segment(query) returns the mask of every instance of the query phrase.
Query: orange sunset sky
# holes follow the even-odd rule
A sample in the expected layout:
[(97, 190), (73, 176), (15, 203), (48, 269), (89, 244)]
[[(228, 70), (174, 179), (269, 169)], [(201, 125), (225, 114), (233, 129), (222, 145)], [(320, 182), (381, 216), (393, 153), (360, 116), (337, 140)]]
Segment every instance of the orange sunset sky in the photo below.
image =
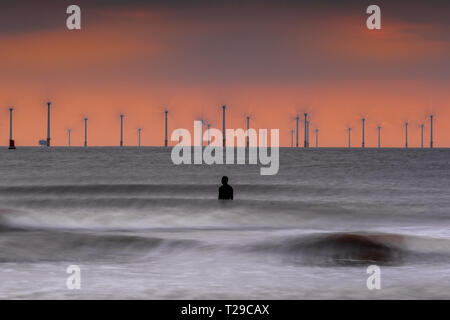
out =
[[(169, 133), (177, 128), (193, 129), (193, 120), (202, 117), (211, 123), (213, 127), (221, 128), (221, 105), (226, 103), (228, 110), (227, 128), (244, 128), (246, 114), (251, 114), (253, 128), (280, 128), (280, 146), (290, 146), (290, 130), (295, 128), (295, 114), (309, 112), (311, 121), (311, 145), (315, 139), (312, 130), (320, 128), (320, 146), (338, 147), (347, 145), (347, 127), (353, 127), (352, 145), (361, 146), (361, 117), (367, 118), (367, 147), (375, 147), (377, 143), (376, 126), (383, 126), (382, 145), (388, 147), (404, 146), (404, 122), (409, 121), (409, 144), (412, 148), (420, 143), (420, 124), (425, 123), (425, 142), (429, 143), (429, 114), (435, 114), (435, 147), (450, 147), (450, 1), (380, 1), (371, 3), (357, 1), (77, 1), (82, 11), (82, 30), (69, 31), (66, 27), (66, 7), (73, 2), (59, 1), (20, 1), (0, 4), (0, 145), (7, 145), (9, 136), (8, 107), (14, 106), (14, 138), (18, 146), (37, 145), (39, 139), (46, 138), (46, 100), (52, 101), (52, 145), (67, 145), (67, 129), (72, 128), (72, 145), (82, 145), (84, 140), (83, 117), (89, 117), (89, 146), (119, 145), (120, 113), (125, 113), (125, 145), (137, 145), (137, 128), (142, 127), (142, 145), (162, 145), (164, 137), (163, 108), (170, 108)], [(379, 4), (382, 14), (382, 29), (371, 31), (366, 28), (366, 9), (369, 4)]]

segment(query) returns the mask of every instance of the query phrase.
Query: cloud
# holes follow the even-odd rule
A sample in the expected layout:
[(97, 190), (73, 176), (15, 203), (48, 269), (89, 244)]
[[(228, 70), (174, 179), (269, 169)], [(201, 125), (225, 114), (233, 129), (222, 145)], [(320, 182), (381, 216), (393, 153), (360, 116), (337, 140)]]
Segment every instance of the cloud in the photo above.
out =
[[(254, 106), (256, 126), (291, 128), (289, 111), (307, 103), (311, 109), (312, 123), (321, 127), (321, 142), (333, 146), (346, 144), (345, 125), (359, 126), (360, 115), (366, 114), (370, 125), (392, 116), (392, 130), (398, 138), (403, 120), (423, 121), (429, 96), (433, 95), (435, 105), (442, 108), (437, 118), (449, 117), (445, 109), (450, 101), (448, 86), (450, 82), (449, 30), (439, 6), (429, 9), (433, 2), (403, 8), (386, 2), (381, 3), (383, 13), (382, 32), (365, 30), (366, 15), (360, 2), (292, 2), (247, 2), (243, 4), (233, 1), (209, 3), (196, 2), (82, 1), (83, 30), (74, 32), (65, 30), (65, 3), (58, 0), (59, 4), (39, 2), (24, 10), (19, 4), (7, 5), (2, 18), (0, 62), (3, 77), (0, 81), (1, 105), (17, 105), (17, 139), (20, 144), (34, 144), (45, 132), (45, 122), (36, 119), (45, 118), (45, 100), (50, 97), (55, 103), (55, 144), (65, 144), (67, 126), (74, 128), (73, 142), (82, 144), (82, 118), (87, 114), (91, 122), (90, 141), (94, 144), (117, 144), (118, 112), (127, 113), (127, 136), (135, 136), (137, 126), (143, 126), (149, 143), (158, 144), (162, 138), (162, 123), (158, 108), (167, 103), (174, 108), (169, 125), (191, 127), (192, 118), (204, 105), (206, 117), (215, 123), (219, 122), (217, 108), (222, 102), (230, 105), (230, 126), (242, 126), (242, 114)], [(449, 144), (447, 129), (437, 127), (440, 142)], [(402, 141), (389, 138), (387, 145), (401, 145)], [(289, 133), (282, 131), (282, 141), (288, 145)], [(6, 115), (1, 128), (7, 136)], [(427, 13), (436, 12), (422, 19), (420, 9)]]

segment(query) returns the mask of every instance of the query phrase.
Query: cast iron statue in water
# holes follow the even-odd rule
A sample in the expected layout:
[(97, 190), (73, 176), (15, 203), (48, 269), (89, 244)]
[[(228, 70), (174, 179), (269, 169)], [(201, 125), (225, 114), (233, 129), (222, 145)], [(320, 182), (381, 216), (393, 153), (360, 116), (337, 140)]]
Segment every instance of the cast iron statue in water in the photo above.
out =
[(219, 192), (218, 199), (221, 200), (233, 200), (233, 189), (228, 183), (228, 178), (227, 176), (223, 176), (221, 180), (222, 184), (223, 185), (219, 187)]

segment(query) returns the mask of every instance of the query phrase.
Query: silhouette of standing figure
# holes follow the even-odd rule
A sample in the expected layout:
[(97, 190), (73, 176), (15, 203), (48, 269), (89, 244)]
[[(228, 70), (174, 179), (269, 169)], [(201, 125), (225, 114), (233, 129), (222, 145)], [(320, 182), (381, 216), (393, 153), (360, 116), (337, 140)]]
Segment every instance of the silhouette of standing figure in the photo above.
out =
[(223, 176), (221, 180), (222, 184), (223, 185), (219, 187), (219, 194), (218, 199), (221, 200), (233, 200), (233, 189), (228, 183), (228, 178), (227, 176)]

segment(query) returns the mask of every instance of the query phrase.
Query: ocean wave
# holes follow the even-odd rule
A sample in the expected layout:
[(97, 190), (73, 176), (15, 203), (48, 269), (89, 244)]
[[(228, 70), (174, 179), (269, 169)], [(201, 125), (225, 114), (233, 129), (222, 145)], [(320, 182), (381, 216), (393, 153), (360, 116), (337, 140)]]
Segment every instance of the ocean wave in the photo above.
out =
[(164, 254), (172, 254), (175, 252), (183, 252), (188, 249), (194, 247), (200, 250), (201, 246), (196, 240), (179, 240), (121, 234), (100, 234), (80, 232), (65, 232), (49, 231), (44, 231), (13, 232), (0, 237), (0, 263), (42, 262), (63, 261), (78, 261), (76, 262), (110, 260), (118, 262), (125, 262), (131, 259), (137, 260), (144, 259), (152, 259), (151, 254), (163, 253)]
[[(84, 232), (45, 230), (28, 230), (24, 232), (20, 230), (4, 233), (0, 231), (0, 262), (18, 263), (27, 262), (75, 261), (79, 262), (88, 261), (94, 262), (110, 260), (116, 263), (135, 261), (149, 261), (166, 256), (185, 254), (191, 259), (196, 259), (197, 255), (207, 255), (220, 252), (221, 256), (236, 259), (252, 257), (263, 260), (268, 259), (278, 261), (282, 264), (304, 265), (326, 267), (333, 266), (348, 267), (375, 264), (381, 266), (395, 266), (413, 263), (450, 263), (450, 240), (394, 234), (372, 233), (314, 233), (298, 236), (286, 236), (268, 241), (245, 240), (238, 244), (220, 241), (199, 240), (195, 239), (165, 237), (162, 230), (157, 237), (147, 233), (140, 234), (104, 232)], [(209, 237), (213, 237), (215, 231), (207, 229)], [(179, 229), (178, 236), (187, 230)]]
[[(106, 184), (48, 185), (28, 185), (0, 186), (0, 196), (26, 196), (77, 195), (139, 195), (143, 194), (148, 195), (154, 194), (159, 195), (185, 195), (216, 194), (219, 184), (190, 183), (184, 184), (125, 184)], [(265, 184), (241, 184), (233, 184), (235, 190), (245, 194), (263, 195), (269, 193), (272, 195), (298, 196), (298, 193), (310, 195), (319, 194), (322, 196), (359, 192), (358, 193), (375, 195), (378, 193), (386, 194), (407, 195), (410, 190), (405, 190), (401, 188), (384, 188), (380, 190), (361, 186), (356, 187), (343, 185), (335, 186), (327, 185), (277, 183)]]
[(78, 209), (103, 209), (107, 210), (116, 209), (146, 209), (169, 208), (182, 208), (188, 210), (192, 208), (203, 211), (206, 210), (225, 208), (234, 209), (244, 209), (252, 211), (258, 211), (266, 209), (281, 211), (286, 210), (321, 209), (325, 212), (329, 209), (334, 209), (334, 212), (341, 213), (349, 211), (340, 208), (338, 203), (331, 202), (323, 203), (313, 203), (306, 201), (299, 200), (295, 201), (283, 201), (271, 199), (237, 199), (226, 203), (217, 201), (215, 197), (211, 199), (174, 197), (145, 198), (128, 196), (129, 197), (86, 197), (70, 198), (62, 197), (39, 199), (31, 199), (23, 198), (16, 200), (10, 200), (7, 205), (16, 209), (25, 208), (57, 210), (68, 208), (74, 211)]
[(246, 200), (238, 200), (226, 202), (215, 200), (164, 198), (155, 199), (149, 198), (88, 198), (68, 199), (61, 197), (50, 199), (25, 199), (7, 202), (11, 209), (10, 213), (0, 214), (9, 225), (18, 227), (37, 228), (105, 230), (130, 230), (158, 228), (176, 228), (183, 227), (188, 228), (207, 227), (211, 228), (232, 227), (283, 227), (288, 228), (305, 224), (305, 222), (320, 218), (344, 216), (352, 212), (335, 204), (314, 204), (304, 201)]
[[(269, 253), (282, 255), (284, 260), (293, 263), (324, 266), (352, 266), (372, 264), (383, 265), (401, 265), (410, 262), (422, 262), (431, 261), (450, 262), (450, 241), (446, 240), (416, 237), (397, 234), (344, 233), (323, 233), (285, 239), (272, 243), (259, 244), (250, 248), (251, 252)], [(426, 251), (421, 250), (420, 242), (427, 242)], [(445, 241), (445, 249), (441, 246)]]

